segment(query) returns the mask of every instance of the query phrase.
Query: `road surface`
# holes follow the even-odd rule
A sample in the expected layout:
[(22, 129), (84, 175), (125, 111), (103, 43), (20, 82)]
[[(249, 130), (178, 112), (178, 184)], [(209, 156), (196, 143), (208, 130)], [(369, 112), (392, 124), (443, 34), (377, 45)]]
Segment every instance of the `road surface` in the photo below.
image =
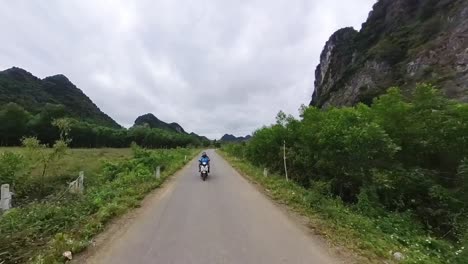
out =
[(80, 262), (92, 264), (126, 264), (151, 263), (174, 264), (220, 264), (237, 263), (241, 264), (284, 263), (312, 263), (323, 264), (340, 262), (329, 253), (326, 246), (306, 232), (294, 221), (241, 176), (223, 159), (211, 149), (208, 153), (212, 163), (212, 171), (206, 182), (202, 181), (197, 173), (197, 164), (195, 160), (179, 172), (175, 178), (156, 195), (143, 203), (139, 213), (128, 223), (113, 231), (105, 243)]

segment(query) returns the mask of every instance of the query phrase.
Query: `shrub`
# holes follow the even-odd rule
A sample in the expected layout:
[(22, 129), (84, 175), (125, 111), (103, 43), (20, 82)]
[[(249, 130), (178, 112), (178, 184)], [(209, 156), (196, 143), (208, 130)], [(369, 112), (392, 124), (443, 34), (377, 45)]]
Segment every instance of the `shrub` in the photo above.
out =
[(369, 54), (374, 57), (378, 60), (388, 62), (391, 66), (399, 62), (404, 59), (406, 54), (406, 50), (402, 47), (395, 41), (389, 38), (385, 38), (380, 41), (374, 46), (369, 50)]
[[(276, 124), (257, 130), (246, 146), (240, 145), (224, 146), (226, 151), (240, 158), (244, 157), (255, 165), (279, 172), (283, 172), (283, 145), (286, 141), (286, 152), (289, 177), (306, 188), (314, 188), (316, 181), (327, 183), (329, 195), (336, 196), (346, 203), (356, 203), (356, 207), (360, 212), (374, 216), (381, 214), (382, 210), (393, 212), (409, 212), (418, 219), (427, 232), (453, 239), (460, 238), (467, 224), (468, 179), (467, 175), (468, 139), (468, 104), (454, 102), (442, 96), (439, 90), (429, 84), (419, 84), (411, 96), (404, 97), (398, 88), (392, 88), (385, 94), (375, 99), (370, 107), (361, 104), (354, 107), (332, 108), (325, 110), (312, 107), (302, 110), (301, 119), (297, 120), (280, 112)], [(317, 198), (311, 195), (311, 201)]]
[(10, 184), (14, 188), (16, 185), (17, 177), (24, 166), (25, 165), (25, 161), (23, 156), (19, 154), (7, 151), (0, 154), (0, 184)]

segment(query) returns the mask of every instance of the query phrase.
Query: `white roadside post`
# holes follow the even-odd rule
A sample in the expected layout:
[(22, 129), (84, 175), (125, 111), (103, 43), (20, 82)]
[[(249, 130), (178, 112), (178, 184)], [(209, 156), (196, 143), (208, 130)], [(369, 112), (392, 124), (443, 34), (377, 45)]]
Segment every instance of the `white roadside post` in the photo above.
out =
[(286, 161), (286, 154), (285, 150), (286, 150), (285, 140), (282, 142), (284, 143), (283, 148), (284, 165), (286, 180), (289, 181), (288, 176)]
[(155, 177), (158, 179), (161, 177), (160, 172), (160, 166), (157, 166), (156, 169), (155, 173)]
[(84, 172), (80, 170), (78, 178), (70, 183), (69, 186), (69, 191), (72, 193), (78, 193), (82, 194), (84, 190)]
[(263, 173), (263, 174), (266, 178), (268, 176), (268, 172), (267, 168), (264, 168)]
[(5, 184), (1, 185), (1, 194), (0, 207), (2, 211), (6, 211), (10, 209), (11, 207), (12, 193), (10, 192), (10, 188), (9, 184)]
[(84, 171), (80, 171), (79, 173), (78, 182), (78, 193), (81, 193), (81, 195), (84, 191)]

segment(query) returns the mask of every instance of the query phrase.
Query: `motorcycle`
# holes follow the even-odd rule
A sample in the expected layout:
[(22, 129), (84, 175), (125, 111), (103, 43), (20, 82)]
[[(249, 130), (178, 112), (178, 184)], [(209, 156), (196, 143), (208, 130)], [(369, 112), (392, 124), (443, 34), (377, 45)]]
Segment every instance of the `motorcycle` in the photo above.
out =
[(200, 167), (200, 175), (203, 180), (204, 182), (208, 176), (208, 170), (209, 168), (207, 162), (202, 162), (202, 163)]

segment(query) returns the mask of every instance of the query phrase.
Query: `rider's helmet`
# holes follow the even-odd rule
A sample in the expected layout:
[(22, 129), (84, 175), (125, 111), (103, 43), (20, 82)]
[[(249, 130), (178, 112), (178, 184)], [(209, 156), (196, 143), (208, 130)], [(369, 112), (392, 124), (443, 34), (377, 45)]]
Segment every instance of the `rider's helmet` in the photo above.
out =
[(206, 152), (203, 152), (202, 155), (202, 157), (206, 157), (207, 156)]

